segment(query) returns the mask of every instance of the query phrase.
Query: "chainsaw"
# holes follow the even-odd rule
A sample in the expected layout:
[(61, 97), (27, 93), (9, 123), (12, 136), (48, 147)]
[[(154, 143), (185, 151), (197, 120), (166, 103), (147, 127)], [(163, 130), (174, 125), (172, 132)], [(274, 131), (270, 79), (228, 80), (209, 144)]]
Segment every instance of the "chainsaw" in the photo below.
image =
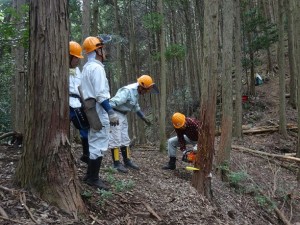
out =
[(190, 163), (194, 163), (196, 158), (196, 152), (193, 150), (186, 150), (183, 152), (182, 161), (185, 162)]

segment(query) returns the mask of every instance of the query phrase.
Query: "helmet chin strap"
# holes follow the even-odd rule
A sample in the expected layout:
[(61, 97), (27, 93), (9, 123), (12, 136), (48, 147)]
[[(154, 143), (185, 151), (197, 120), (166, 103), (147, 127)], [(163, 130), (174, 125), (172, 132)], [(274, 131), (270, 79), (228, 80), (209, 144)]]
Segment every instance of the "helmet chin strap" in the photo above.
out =
[(101, 62), (105, 61), (104, 60), (102, 47), (101, 49), (100, 47), (101, 54), (98, 53), (99, 49), (98, 49), (95, 51), (96, 55), (100, 56), (101, 58)]
[(72, 68), (72, 65), (71, 65), (73, 57), (74, 56), (70, 55), (69, 60), (69, 68)]

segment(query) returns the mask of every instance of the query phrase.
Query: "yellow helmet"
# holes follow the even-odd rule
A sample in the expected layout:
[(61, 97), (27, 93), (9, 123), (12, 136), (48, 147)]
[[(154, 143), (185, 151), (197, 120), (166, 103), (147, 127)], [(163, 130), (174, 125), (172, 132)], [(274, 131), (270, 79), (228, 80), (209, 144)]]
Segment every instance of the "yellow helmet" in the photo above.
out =
[(183, 127), (185, 124), (186, 119), (185, 115), (182, 114), (178, 112), (177, 112), (173, 114), (172, 119), (173, 126), (178, 129), (179, 128)]
[(84, 40), (83, 44), (83, 48), (87, 54), (88, 53), (89, 53), (99, 48), (102, 48), (103, 47), (103, 43), (102, 43), (101, 39), (100, 39), (96, 37), (88, 37)]
[(138, 84), (144, 88), (148, 89), (148, 88), (152, 87), (155, 83), (154, 84), (152, 78), (148, 75), (143, 75), (141, 76), (137, 79)]
[(81, 47), (79, 43), (78, 45), (78, 43), (74, 41), (70, 41), (69, 44), (69, 54), (78, 58), (84, 58), (81, 53), (82, 52), (82, 48)]

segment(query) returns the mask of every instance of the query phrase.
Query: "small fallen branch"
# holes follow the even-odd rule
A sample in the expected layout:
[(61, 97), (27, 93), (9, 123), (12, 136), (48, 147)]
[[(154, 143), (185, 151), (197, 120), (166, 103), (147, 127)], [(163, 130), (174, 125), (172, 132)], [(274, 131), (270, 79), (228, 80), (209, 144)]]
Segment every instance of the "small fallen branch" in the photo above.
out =
[(286, 225), (292, 225), (281, 211), (276, 207), (274, 209), (277, 215), (282, 222)]
[(0, 189), (1, 189), (8, 192), (14, 193), (15, 191), (15, 190), (7, 188), (7, 187), (0, 185)]
[(277, 154), (273, 154), (260, 151), (247, 148), (240, 146), (232, 145), (232, 149), (248, 152), (255, 154), (265, 155), (266, 156), (272, 157), (278, 159), (286, 160), (287, 161), (291, 161), (295, 162), (300, 163), (300, 158), (289, 156), (281, 155)]
[(12, 219), (3, 217), (4, 216), (0, 216), (0, 220), (1, 219), (13, 222), (16, 224), (28, 224), (17, 220)]
[(151, 214), (159, 220), (157, 221), (162, 221), (162, 220), (158, 215), (147, 203), (143, 202), (142, 203), (150, 213)]
[[(104, 221), (100, 220), (99, 220), (95, 217), (93, 215), (89, 215), (89, 217), (94, 221), (90, 224), (94, 224), (94, 222), (96, 222), (101, 225), (104, 225)], [(105, 224), (107, 224), (106, 221)]]
[(25, 193), (20, 193), (20, 201), (22, 205), (26, 209), (30, 216), (33, 221), (37, 224), (39, 224), (37, 220), (35, 219), (30, 211), (31, 210), (27, 207), (26, 202), (26, 198)]
[(0, 206), (0, 215), (4, 216), (2, 217), (8, 218), (8, 216), (5, 210)]

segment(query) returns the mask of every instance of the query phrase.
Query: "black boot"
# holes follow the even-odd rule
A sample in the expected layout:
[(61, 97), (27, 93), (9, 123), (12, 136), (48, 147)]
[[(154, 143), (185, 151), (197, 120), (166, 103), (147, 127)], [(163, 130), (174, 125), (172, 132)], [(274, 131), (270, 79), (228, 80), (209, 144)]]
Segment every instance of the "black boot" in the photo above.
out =
[(110, 190), (109, 189), (103, 182), (99, 177), (99, 171), (101, 166), (102, 158), (103, 157), (99, 157), (96, 159), (89, 159), (87, 173), (85, 182), (89, 185), (94, 186), (100, 189), (106, 190)]
[(167, 170), (175, 170), (176, 168), (176, 157), (170, 157), (170, 159), (167, 165), (162, 168), (162, 169)]
[(83, 154), (80, 158), (81, 161), (87, 163), (88, 165), (89, 159), (89, 146), (88, 139), (86, 138), (81, 138), (83, 150)]
[(121, 149), (121, 151), (125, 167), (131, 168), (134, 169), (139, 170), (139, 168), (135, 163), (134, 164), (130, 158), (130, 151), (129, 146), (122, 146)]
[(127, 173), (128, 171), (123, 165), (120, 161), (119, 158), (119, 148), (113, 148), (115, 149), (111, 149), (112, 157), (115, 170), (116, 169), (120, 172)]

